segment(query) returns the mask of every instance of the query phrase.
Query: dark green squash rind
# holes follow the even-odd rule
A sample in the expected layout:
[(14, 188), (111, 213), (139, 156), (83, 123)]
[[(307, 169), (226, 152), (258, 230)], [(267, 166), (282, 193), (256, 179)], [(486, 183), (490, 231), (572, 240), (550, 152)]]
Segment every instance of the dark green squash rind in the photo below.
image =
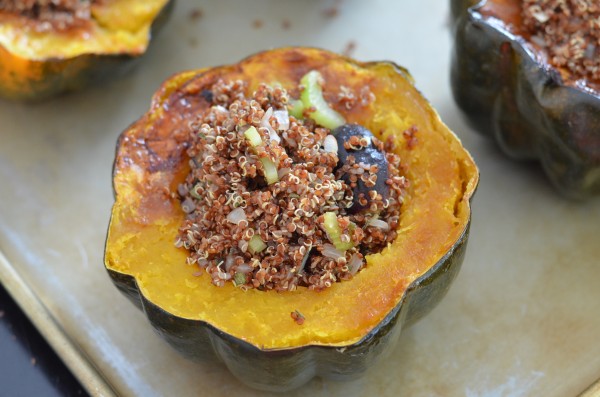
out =
[[(41, 101), (68, 92), (80, 90), (92, 84), (96, 84), (126, 74), (136, 66), (148, 49), (144, 53), (139, 55), (129, 54), (96, 54), (90, 53), (68, 58), (55, 58), (29, 61), (36, 69), (41, 68), (41, 80), (28, 79), (20, 83), (23, 89), (13, 89), (13, 85), (4, 85), (0, 80), (0, 96), (13, 100), (24, 101)], [(170, 0), (164, 6), (153, 21), (150, 31), (151, 37), (157, 34), (164, 25), (173, 11), (175, 0)], [(149, 40), (148, 47), (152, 44), (153, 40)]]
[(454, 22), (454, 45), (451, 70), (451, 85), (455, 100), (466, 116), (468, 122), (480, 133), (493, 137), (502, 150), (512, 158), (538, 160), (552, 183), (562, 194), (574, 198), (583, 198), (600, 194), (600, 96), (565, 85), (556, 72), (549, 68), (541, 67), (526, 48), (523, 40), (486, 21), (478, 12), (484, 1), (474, 6), (476, 2), (467, 0), (451, 0)]
[(195, 361), (222, 361), (239, 380), (254, 388), (272, 391), (286, 391), (300, 386), (316, 376), (338, 380), (351, 380), (364, 373), (384, 353), (392, 350), (403, 328), (413, 323), (433, 309), (446, 294), (453, 280), (458, 273), (464, 258), (469, 232), (470, 219), (465, 229), (450, 251), (423, 275), (410, 284), (400, 302), (375, 329), (358, 342), (345, 347), (309, 346), (277, 350), (264, 350), (223, 332), (206, 322), (178, 317), (164, 310), (147, 299), (140, 291), (133, 277), (107, 268), (108, 273), (119, 290), (146, 313), (149, 321), (159, 335), (184, 356)]

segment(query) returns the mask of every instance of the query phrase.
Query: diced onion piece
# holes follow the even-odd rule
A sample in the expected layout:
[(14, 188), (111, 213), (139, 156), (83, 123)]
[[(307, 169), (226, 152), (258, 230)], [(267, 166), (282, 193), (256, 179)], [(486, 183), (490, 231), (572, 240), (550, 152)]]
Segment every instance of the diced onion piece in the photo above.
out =
[(342, 231), (339, 225), (336, 214), (333, 212), (326, 212), (324, 215), (324, 219), (323, 226), (330, 240), (334, 244), (335, 248), (341, 251), (346, 251), (354, 246), (351, 241), (349, 242), (342, 242), (341, 237)]
[(302, 101), (300, 100), (290, 100), (289, 114), (299, 120), (304, 118), (303, 114), (304, 110), (304, 106)]
[(217, 275), (218, 278), (222, 280), (230, 280), (232, 278), (231, 274), (222, 272), (218, 272)]
[(272, 127), (270, 123), (270, 119), (273, 115), (273, 108), (269, 107), (261, 120), (260, 126), (266, 128), (269, 133), (269, 135), (270, 139), (280, 144), (281, 140), (281, 139), (274, 129)]
[(270, 119), (273, 115), (273, 108), (271, 107), (269, 107), (265, 112), (261, 120), (261, 124), (267, 122), (269, 122)]
[(372, 226), (383, 230), (384, 231), (388, 231), (390, 228), (389, 224), (386, 222), (382, 220), (374, 218), (372, 218), (367, 224), (367, 226)]
[(550, 19), (550, 15), (541, 11), (536, 11), (538, 12), (533, 12), (532, 15), (540, 24), (544, 24), (546, 22)]
[(297, 148), (298, 145), (296, 141), (288, 136), (287, 132), (284, 132), (282, 135), (288, 146), (292, 148)]
[(238, 224), (242, 221), (247, 220), (247, 218), (243, 208), (239, 207), (237, 208), (236, 208), (227, 215), (227, 220), (232, 223), (237, 224)]
[(186, 213), (192, 213), (195, 209), (195, 204), (191, 198), (187, 197), (182, 203), (181, 206), (182, 210)]
[(345, 124), (345, 120), (339, 113), (332, 109), (323, 97), (322, 89), (320, 83), (322, 79), (321, 75), (318, 71), (314, 70), (303, 76), (300, 82), (304, 87), (302, 92), (300, 98), (305, 109), (314, 108), (314, 110), (311, 114), (311, 118), (318, 124), (327, 128), (332, 129)]
[(291, 169), (289, 168), (282, 168), (278, 170), (278, 175), (279, 179), (282, 179), (283, 177), (291, 172)]
[(356, 254), (353, 254), (349, 262), (348, 263), (349, 273), (353, 275), (355, 275), (360, 269), (363, 265), (363, 259), (361, 258), (360, 257), (358, 253), (354, 253)]
[(262, 144), (263, 142), (261, 137), (257, 130), (254, 126), (251, 126), (245, 130), (244, 133), (245, 138), (246, 138), (252, 147), (256, 147)]
[(325, 257), (337, 260), (341, 257), (344, 257), (344, 253), (336, 248), (334, 245), (328, 244), (323, 244), (323, 249), (321, 253)]
[(273, 161), (266, 157), (262, 158), (259, 158), (263, 166), (264, 174), (266, 180), (269, 185), (274, 183), (278, 181), (279, 179), (277, 167)]
[(338, 153), (338, 145), (337, 141), (333, 135), (327, 135), (324, 140), (323, 143), (323, 147), (326, 152), (331, 153)]
[(208, 261), (205, 259), (199, 259), (197, 262), (200, 268), (206, 268), (208, 265)]
[(250, 265), (243, 263), (239, 265), (238, 265), (236, 269), (236, 272), (246, 274), (251, 272), (252, 271), (252, 267)]
[(262, 251), (267, 247), (263, 240), (259, 236), (255, 234), (251, 238), (248, 243), (248, 248), (251, 253), (254, 254), (258, 253)]
[(234, 258), (233, 254), (229, 254), (226, 256), (225, 263), (225, 271), (227, 271), (228, 272), (232, 267), (234, 263)]
[(188, 188), (187, 188), (186, 184), (179, 184), (178, 187), (178, 194), (183, 197), (184, 196), (189, 192)]
[(223, 113), (229, 113), (229, 110), (223, 106), (221, 105), (216, 105), (211, 108), (214, 109), (216, 111)]
[(288, 130), (290, 125), (289, 120), (289, 114), (287, 109), (282, 109), (284, 110), (277, 110), (273, 112), (273, 116), (276, 118), (278, 125), (278, 130), (280, 131), (284, 131)]
[(268, 125), (264, 127), (268, 130), (270, 139), (271, 140), (276, 142), (279, 143), (281, 142), (281, 139), (275, 130), (269, 125)]
[(586, 48), (584, 54), (585, 58), (589, 59), (593, 59), (596, 52), (596, 45), (592, 43), (590, 43)]

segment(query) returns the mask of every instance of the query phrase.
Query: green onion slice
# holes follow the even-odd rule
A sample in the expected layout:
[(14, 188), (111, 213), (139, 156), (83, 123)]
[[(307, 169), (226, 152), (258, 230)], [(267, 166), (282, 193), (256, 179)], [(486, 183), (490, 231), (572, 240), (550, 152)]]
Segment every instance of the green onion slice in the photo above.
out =
[(246, 276), (245, 274), (240, 272), (236, 272), (234, 275), (233, 280), (235, 286), (237, 286), (242, 285), (246, 283)]
[(314, 108), (314, 110), (311, 114), (311, 118), (318, 124), (330, 129), (334, 129), (339, 126), (345, 124), (344, 117), (331, 108), (324, 98), (323, 95), (320, 80), (322, 79), (321, 75), (318, 71), (314, 70), (304, 75), (300, 82), (304, 87), (304, 88), (300, 96), (304, 109)]
[(251, 146), (254, 147), (260, 146), (263, 142), (261, 137), (259, 133), (255, 127), (251, 126), (243, 132), (245, 137), (248, 141)]
[(248, 248), (253, 255), (262, 251), (267, 247), (263, 240), (259, 236), (255, 234), (249, 241), (248, 244)]
[(262, 162), (265, 178), (268, 184), (270, 185), (278, 181), (279, 180), (277, 167), (274, 162), (270, 159), (266, 157), (262, 158), (260, 158), (261, 164)]
[(346, 251), (354, 246), (352, 242), (342, 242), (341, 237), (342, 231), (339, 225), (336, 214), (333, 212), (326, 212), (324, 215), (324, 221), (323, 225), (328, 236), (331, 242), (335, 247), (337, 249), (341, 251)]
[(290, 107), (288, 108), (289, 114), (299, 120), (304, 118), (303, 114), (304, 110), (304, 106), (302, 101), (300, 100), (290, 100)]

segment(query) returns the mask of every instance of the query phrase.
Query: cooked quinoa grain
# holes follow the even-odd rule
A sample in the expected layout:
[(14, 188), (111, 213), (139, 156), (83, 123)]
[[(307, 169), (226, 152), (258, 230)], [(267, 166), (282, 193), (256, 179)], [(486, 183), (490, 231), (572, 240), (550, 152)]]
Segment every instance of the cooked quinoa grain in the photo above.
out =
[(91, 8), (92, 4), (99, 3), (99, 0), (0, 0), (0, 11), (25, 17), (32, 21), (32, 26), (38, 31), (46, 31), (51, 29), (60, 30), (64, 30), (87, 21), (91, 19)]
[(523, 0), (522, 7), (523, 23), (531, 36), (534, 43), (540, 46), (547, 53), (549, 62), (556, 67), (563, 68), (573, 75), (574, 80), (585, 80), (596, 83), (600, 82), (600, 2), (596, 0)]
[[(318, 126), (311, 119), (299, 120), (289, 115), (287, 108), (290, 98), (283, 88), (260, 85), (250, 98), (245, 95), (246, 85), (243, 81), (218, 81), (204, 95), (213, 105), (190, 124), (191, 140), (188, 152), (191, 170), (178, 192), (186, 219), (181, 227), (175, 245), (189, 250), (188, 262), (197, 266), (211, 277), (213, 285), (222, 286), (229, 282), (238, 287), (266, 290), (292, 291), (301, 286), (319, 290), (329, 287), (336, 282), (350, 279), (367, 264), (363, 256), (379, 251), (395, 238), (406, 180), (401, 174), (400, 158), (392, 152), (392, 143), (385, 144), (375, 139), (373, 143), (387, 157), (389, 194), (385, 198), (375, 190), (368, 191), (368, 209), (352, 215), (345, 210), (353, 205), (353, 190), (342, 178), (350, 174), (350, 184), (360, 179), (368, 186), (375, 186), (378, 166), (356, 163), (350, 155), (346, 164), (340, 164), (335, 144), (331, 142), (329, 129)], [(334, 213), (340, 235), (329, 236), (323, 222)], [(356, 136), (349, 144), (355, 147), (365, 144)], [(340, 246), (351, 246), (345, 250), (339, 250), (333, 240)], [(350, 97), (348, 88), (341, 95)]]

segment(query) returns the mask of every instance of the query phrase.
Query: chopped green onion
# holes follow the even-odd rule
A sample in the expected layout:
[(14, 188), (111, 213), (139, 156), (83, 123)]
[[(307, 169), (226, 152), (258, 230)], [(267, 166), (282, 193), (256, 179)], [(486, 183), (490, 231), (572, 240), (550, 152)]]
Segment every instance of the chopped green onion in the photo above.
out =
[[(266, 180), (269, 185), (274, 183), (279, 180), (278, 171), (276, 164), (272, 160), (268, 158), (259, 158), (263, 166), (264, 174)], [(263, 141), (259, 133), (255, 127), (251, 126), (243, 132), (250, 145), (254, 148), (263, 145)]]
[(201, 200), (203, 197), (199, 195), (198, 191), (201, 187), (201, 185), (199, 181), (198, 183), (193, 186), (193, 187), (189, 192), (190, 196), (191, 196), (194, 198)]
[(260, 158), (261, 164), (262, 162), (265, 178), (266, 180), (269, 185), (274, 183), (278, 181), (279, 180), (277, 167), (273, 161), (266, 157), (262, 157), (264, 158)]
[(246, 276), (245, 274), (240, 272), (236, 272), (234, 275), (233, 280), (234, 284), (236, 287), (240, 285), (242, 285), (246, 283)]
[(337, 217), (334, 212), (326, 212), (324, 215), (324, 221), (323, 225), (328, 236), (335, 248), (341, 251), (346, 251), (354, 246), (351, 241), (347, 242), (342, 242), (341, 237), (342, 231), (339, 225)]
[(253, 255), (262, 251), (267, 247), (263, 240), (258, 235), (254, 235), (249, 241), (248, 244), (248, 248)]
[(288, 110), (289, 114), (299, 120), (304, 118), (303, 114), (304, 110), (304, 106), (301, 100), (290, 100), (290, 105), (292, 106), (288, 108)]
[(256, 147), (262, 144), (263, 142), (261, 137), (257, 130), (254, 126), (250, 126), (244, 133), (245, 137), (249, 142), (252, 147)]
[(323, 96), (322, 89), (319, 82), (322, 78), (319, 72), (315, 70), (313, 70), (304, 75), (300, 82), (304, 87), (302, 92), (300, 98), (305, 109), (314, 108), (314, 110), (311, 114), (311, 118), (318, 124), (330, 129), (333, 129), (345, 123), (344, 117), (331, 108), (324, 98)]

